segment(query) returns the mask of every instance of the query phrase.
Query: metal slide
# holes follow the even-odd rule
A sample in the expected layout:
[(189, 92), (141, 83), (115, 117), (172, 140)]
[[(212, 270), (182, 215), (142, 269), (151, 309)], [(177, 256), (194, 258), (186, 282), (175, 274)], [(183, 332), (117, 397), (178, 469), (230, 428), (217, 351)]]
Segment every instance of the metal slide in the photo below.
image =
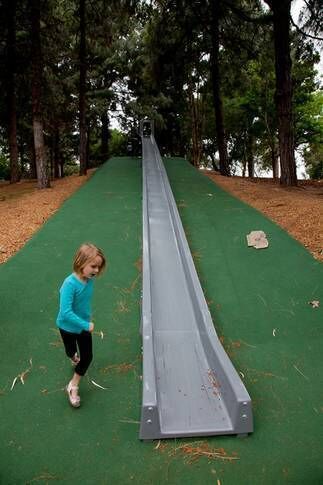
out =
[(253, 431), (251, 400), (240, 378), (218, 339), (200, 284), (164, 167), (153, 134), (153, 126), (141, 126), (143, 157), (143, 283), (141, 328), (143, 344), (143, 390), (140, 433), (140, 439), (154, 439), (189, 436), (236, 434), (244, 435)]

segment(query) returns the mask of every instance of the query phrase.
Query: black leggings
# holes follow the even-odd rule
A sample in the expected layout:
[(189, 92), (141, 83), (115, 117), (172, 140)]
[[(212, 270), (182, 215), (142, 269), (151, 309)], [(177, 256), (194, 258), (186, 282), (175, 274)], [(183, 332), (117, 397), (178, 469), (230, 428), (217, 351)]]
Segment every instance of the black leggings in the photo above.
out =
[(92, 350), (92, 337), (91, 333), (87, 331), (83, 331), (79, 334), (68, 332), (62, 329), (59, 329), (64, 345), (66, 354), (69, 358), (73, 358), (78, 349), (80, 361), (75, 367), (75, 371), (79, 376), (84, 376), (91, 362), (93, 357)]

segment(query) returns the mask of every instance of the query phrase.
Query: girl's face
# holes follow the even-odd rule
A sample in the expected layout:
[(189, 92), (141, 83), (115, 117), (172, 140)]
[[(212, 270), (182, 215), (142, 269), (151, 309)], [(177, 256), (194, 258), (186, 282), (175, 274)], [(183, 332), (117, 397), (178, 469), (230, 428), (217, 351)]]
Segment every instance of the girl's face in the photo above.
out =
[(80, 277), (85, 281), (94, 277), (98, 274), (101, 268), (103, 262), (101, 257), (100, 256), (96, 256), (95, 258), (91, 260), (82, 268)]

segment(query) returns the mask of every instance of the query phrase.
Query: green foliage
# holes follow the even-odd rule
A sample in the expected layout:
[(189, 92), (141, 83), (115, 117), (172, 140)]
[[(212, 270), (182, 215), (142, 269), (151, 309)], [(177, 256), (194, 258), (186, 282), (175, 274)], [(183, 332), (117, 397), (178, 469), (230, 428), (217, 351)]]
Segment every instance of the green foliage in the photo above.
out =
[[(211, 160), (216, 164), (217, 150), (216, 129), (210, 68), (211, 37), (210, 2), (203, 0), (198, 2), (165, 0), (148, 2), (127, 0), (115, 1), (86, 2), (87, 94), (87, 125), (89, 136), (90, 165), (101, 163), (108, 155), (126, 155), (128, 139), (136, 139), (135, 131), (140, 119), (147, 116), (155, 120), (156, 136), (163, 153), (183, 155), (193, 159), (193, 145), (202, 151), (198, 159), (204, 162)], [(220, 1), (220, 63), (225, 126), (231, 163), (241, 168), (251, 157), (263, 168), (270, 168), (277, 153), (278, 144), (275, 93), (274, 49), (271, 24), (266, 23), (262, 5), (258, 0), (245, 1), (236, 0), (228, 3)], [(41, 1), (41, 34), (44, 63), (42, 99), (45, 136), (51, 160), (64, 164), (65, 173), (76, 170), (78, 166), (67, 161), (77, 159), (79, 148), (78, 125), (78, 108), (79, 70), (78, 59), (79, 37), (78, 0)], [(322, 125), (320, 109), (322, 98), (315, 81), (315, 67), (318, 57), (312, 41), (306, 40), (295, 31), (292, 36), (292, 50), (296, 147), (305, 145), (304, 158), (309, 173), (317, 176), (320, 172)], [(29, 1), (17, 2), (16, 48), (17, 52), (16, 88), (18, 119), (18, 140), (21, 171), (31, 166), (32, 149), (30, 41)], [(7, 33), (6, 2), (0, 2), (0, 25), (2, 33), (0, 45), (0, 65), (3, 75), (0, 79), (0, 133), (7, 133), (6, 92), (6, 37)], [(123, 132), (111, 130), (110, 137), (106, 130), (111, 113), (118, 115)], [(8, 165), (1, 161), (2, 173), (8, 173)], [(310, 0), (310, 5), (318, 6), (317, 0)], [(245, 21), (247, 17), (265, 22)], [(312, 20), (308, 18), (306, 24), (309, 28)]]
[(318, 90), (318, 83), (315, 77), (316, 74), (315, 65), (319, 60), (319, 56), (312, 44), (308, 42), (304, 42), (302, 38), (296, 37), (294, 43), (293, 56), (294, 60), (293, 67), (294, 95), (295, 129), (295, 141), (296, 146), (306, 143), (316, 143), (320, 136), (322, 141), (322, 120), (323, 92)]
[(111, 129), (110, 148), (110, 156), (125, 156), (127, 153), (127, 135), (119, 130), (113, 129), (112, 131)]
[(306, 166), (306, 170), (311, 179), (323, 179), (323, 144), (312, 144), (303, 150), (303, 155)]
[(299, 121), (298, 130), (301, 131), (301, 139), (303, 140), (303, 144), (302, 154), (306, 168), (307, 173), (311, 179), (323, 179), (323, 91), (321, 90), (307, 95), (303, 105), (299, 106)]
[(64, 165), (64, 175), (67, 176), (79, 173), (79, 165), (75, 162), (77, 161), (73, 160), (69, 159), (71, 160), (66, 161)]

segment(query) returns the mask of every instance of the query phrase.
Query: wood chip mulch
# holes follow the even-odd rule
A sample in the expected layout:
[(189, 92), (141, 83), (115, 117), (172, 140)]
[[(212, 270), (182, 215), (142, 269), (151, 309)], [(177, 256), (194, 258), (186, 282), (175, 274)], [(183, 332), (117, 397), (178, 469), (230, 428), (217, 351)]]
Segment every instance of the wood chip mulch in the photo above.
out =
[[(269, 179), (251, 179), (239, 177), (224, 177), (214, 172), (203, 172), (220, 186), (237, 197), (259, 210), (283, 228), (309, 250), (316, 259), (323, 261), (323, 181), (314, 182), (302, 181), (298, 187), (285, 188)], [(82, 177), (75, 175), (53, 181), (50, 189), (38, 190), (35, 180), (23, 181), (17, 184), (0, 183), (0, 264), (6, 261), (21, 248), (44, 223), (50, 216), (54, 214), (66, 199), (83, 184), (87, 181), (94, 171), (90, 170), (87, 175)]]
[(86, 176), (82, 176), (74, 175), (60, 179), (51, 182), (52, 187), (48, 189), (38, 190), (36, 180), (25, 180), (16, 184), (0, 183), (0, 264), (5, 262), (14, 254), (25, 245), (25, 244), (32, 236), (47, 220), (51, 216), (55, 213), (67, 198), (89, 179), (94, 170), (89, 170)]

